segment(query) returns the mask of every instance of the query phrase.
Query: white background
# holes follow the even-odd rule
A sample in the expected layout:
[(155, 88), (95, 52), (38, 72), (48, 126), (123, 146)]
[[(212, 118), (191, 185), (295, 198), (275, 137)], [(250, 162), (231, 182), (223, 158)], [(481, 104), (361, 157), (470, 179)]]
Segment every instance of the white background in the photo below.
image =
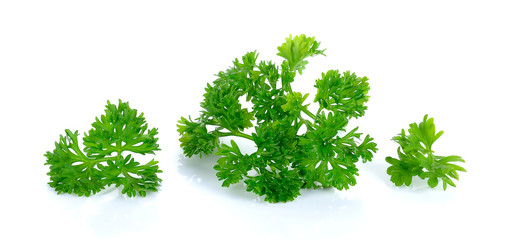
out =
[[(502, 1), (354, 1), (345, 4), (338, 1), (178, 1), (1, 1), (0, 6), (0, 178), (1, 182), (0, 233), (2, 239), (126, 239), (168, 238), (175, 239), (221, 238), (230, 239), (370, 239), (379, 238), (412, 239), (482, 238), (489, 239), (509, 239), (510, 191), (510, 124), (511, 8)], [(199, 106), (206, 83), (215, 80), (214, 74), (229, 67), (234, 58), (256, 49), (260, 52), (259, 59), (281, 62), (276, 49), (288, 35), (302, 33), (315, 37), (326, 50), (326, 57), (312, 58), (303, 75), (296, 78), (296, 89), (314, 94), (314, 80), (329, 69), (350, 70), (370, 79), (371, 97), (366, 115), (352, 124), (374, 137), (380, 149), (371, 163), (361, 165), (357, 185), (347, 191), (327, 190), (304, 190), (294, 202), (270, 205), (238, 185), (228, 188), (221, 187), (212, 168), (217, 157), (185, 159), (179, 146), (176, 122), (180, 116), (198, 117)], [(160, 163), (162, 183), (160, 191), (143, 198), (126, 198), (116, 189), (110, 189), (88, 198), (65, 194), (59, 196), (48, 185), (44, 153), (53, 150), (54, 143), (66, 128), (86, 132), (96, 116), (102, 115), (107, 99), (115, 102), (120, 98), (145, 114), (150, 127), (158, 127), (161, 151), (154, 156)], [(397, 144), (389, 140), (411, 122), (421, 121), (425, 113), (435, 118), (437, 129), (446, 131), (434, 147), (440, 155), (461, 155), (466, 161), (467, 173), (461, 173), (457, 188), (431, 189), (418, 179), (411, 187), (395, 187), (388, 179), (384, 157), (396, 154)], [(251, 149), (246, 141), (242, 147)]]

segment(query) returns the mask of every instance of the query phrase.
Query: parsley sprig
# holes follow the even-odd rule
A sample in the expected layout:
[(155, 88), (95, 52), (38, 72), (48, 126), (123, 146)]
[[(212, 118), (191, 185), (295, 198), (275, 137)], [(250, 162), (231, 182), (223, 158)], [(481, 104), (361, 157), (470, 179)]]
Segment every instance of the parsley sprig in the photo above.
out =
[[(349, 130), (347, 126), (350, 119), (363, 116), (367, 107), (369, 86), (367, 77), (360, 77), (348, 71), (341, 74), (338, 70), (329, 70), (316, 81), (317, 92), (314, 99), (319, 105), (318, 112), (312, 113), (308, 108), (307, 99), (309, 95), (294, 91), (291, 86), (297, 73), (301, 74), (308, 62), (309, 57), (324, 55), (324, 50), (319, 49), (320, 43), (313, 38), (302, 35), (288, 38), (278, 49), (277, 55), (285, 58), (280, 66), (270, 61), (257, 61), (257, 51), (249, 52), (240, 59), (235, 59), (231, 68), (218, 73), (218, 78), (206, 87), (200, 116), (194, 119), (182, 117), (177, 123), (181, 145), (187, 157), (214, 153), (220, 157), (214, 167), (223, 186), (227, 187), (242, 181), (246, 184), (247, 190), (261, 196), (265, 196), (265, 200), (271, 202), (284, 202), (293, 200), (299, 195), (302, 188), (334, 187), (340, 190), (347, 189), (357, 183), (355, 178), (358, 174), (356, 163), (370, 161), (377, 150), (376, 145), (368, 134), (364, 138), (357, 128)], [(248, 154), (242, 153), (235, 140), (231, 140), (230, 144), (220, 143), (219, 139), (228, 136), (241, 137), (253, 141), (257, 148), (255, 152)], [(254, 105), (251, 109), (245, 108), (240, 101), (243, 97)]]
[(50, 178), (49, 185), (59, 193), (65, 193), (89, 196), (98, 192), (110, 185), (122, 186), (122, 192), (130, 197), (138, 195), (145, 196), (147, 191), (157, 191), (157, 187), (162, 180), (156, 174), (161, 172), (158, 167), (158, 161), (152, 160), (143, 165), (136, 161), (131, 154), (123, 154), (127, 152), (142, 154), (152, 154), (159, 149), (156, 136), (158, 132), (156, 128), (149, 129), (142, 112), (138, 115), (136, 110), (130, 108), (128, 102), (119, 101), (118, 106), (107, 102), (105, 113), (92, 124), (92, 128), (83, 138), (84, 149), (79, 148), (78, 131), (65, 130), (65, 135), (61, 135), (59, 141), (55, 142), (55, 149), (45, 154), (47, 160), (45, 164), (51, 166), (48, 174)]
[(386, 160), (391, 166), (387, 169), (387, 173), (391, 176), (391, 181), (397, 186), (405, 185), (410, 187), (413, 176), (417, 176), (423, 179), (428, 179), (427, 183), (432, 188), (436, 187), (441, 179), (445, 191), (448, 185), (456, 187), (452, 179), (459, 180), (459, 176), (458, 171), (467, 172), (464, 168), (455, 164), (455, 162), (466, 162), (459, 156), (454, 155), (448, 156), (437, 156), (432, 149), (433, 143), (443, 135), (443, 131), (436, 132), (433, 118), (428, 118), (428, 115), (425, 115), (423, 121), (419, 124), (415, 123), (409, 124), (408, 136), (403, 128), (401, 133), (392, 139), (400, 145), (397, 152), (399, 159), (387, 156)]

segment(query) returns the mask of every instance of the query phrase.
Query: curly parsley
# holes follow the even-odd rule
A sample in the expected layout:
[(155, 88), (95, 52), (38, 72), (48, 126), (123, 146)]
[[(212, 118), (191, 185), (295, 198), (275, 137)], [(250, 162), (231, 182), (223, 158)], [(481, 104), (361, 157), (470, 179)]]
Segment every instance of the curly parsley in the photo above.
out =
[[(347, 126), (350, 119), (363, 116), (367, 108), (365, 104), (369, 98), (367, 94), (369, 90), (368, 78), (360, 77), (348, 71), (341, 74), (338, 70), (326, 71), (316, 82), (317, 93), (314, 99), (320, 106), (315, 114), (308, 109), (309, 104), (305, 103), (309, 95), (293, 91), (291, 86), (297, 73), (301, 74), (308, 62), (309, 57), (324, 55), (324, 50), (319, 49), (320, 43), (313, 38), (301, 35), (288, 38), (278, 49), (278, 56), (285, 58), (280, 67), (270, 61), (257, 61), (257, 51), (249, 52), (240, 59), (235, 59), (231, 68), (218, 73), (218, 78), (206, 87), (200, 116), (194, 119), (182, 117), (178, 122), (181, 146), (186, 156), (209, 154), (214, 153), (221, 156), (214, 168), (223, 186), (228, 187), (233, 184), (244, 182), (247, 190), (264, 197), (267, 202), (281, 202), (292, 201), (299, 195), (302, 188), (334, 187), (340, 190), (346, 189), (356, 184), (357, 168), (356, 163), (370, 161), (377, 150), (376, 145), (368, 134), (364, 138), (357, 128), (349, 130)], [(243, 154), (233, 139), (230, 144), (220, 143), (219, 138), (232, 136), (250, 139), (258, 149), (250, 154)], [(244, 108), (240, 101), (242, 97), (253, 104), (252, 109)], [(246, 133), (251, 128), (251, 134)]]
[(146, 196), (146, 191), (157, 191), (157, 187), (162, 180), (156, 174), (161, 172), (158, 167), (158, 161), (152, 160), (143, 165), (136, 161), (131, 154), (123, 154), (127, 152), (142, 154), (152, 154), (159, 149), (156, 136), (158, 132), (156, 128), (149, 129), (142, 112), (137, 115), (137, 110), (129, 108), (128, 102), (119, 101), (119, 106), (107, 102), (105, 113), (92, 124), (92, 128), (83, 138), (84, 151), (79, 146), (78, 131), (73, 132), (68, 129), (65, 130), (65, 135), (61, 135), (59, 141), (55, 142), (55, 151), (44, 154), (47, 159), (45, 165), (50, 165), (49, 175), (50, 179), (49, 185), (59, 193), (65, 193), (89, 196), (98, 192), (110, 185), (122, 186), (122, 193), (131, 197), (137, 195)]
[(418, 176), (422, 179), (428, 179), (427, 183), (432, 188), (436, 187), (439, 183), (439, 179), (442, 180), (444, 191), (448, 185), (456, 187), (452, 179), (459, 180), (459, 176), (458, 171), (467, 172), (464, 168), (453, 163), (454, 162), (466, 162), (459, 156), (452, 155), (450, 156), (437, 156), (432, 149), (433, 144), (444, 132), (442, 131), (436, 132), (433, 118), (428, 118), (428, 115), (425, 115), (423, 121), (419, 124), (413, 122), (408, 130), (409, 135), (406, 135), (404, 128), (401, 133), (392, 139), (400, 145), (397, 152), (399, 159), (387, 156), (386, 160), (391, 166), (387, 169), (387, 173), (391, 176), (391, 181), (397, 186), (405, 185), (410, 187), (413, 176)]

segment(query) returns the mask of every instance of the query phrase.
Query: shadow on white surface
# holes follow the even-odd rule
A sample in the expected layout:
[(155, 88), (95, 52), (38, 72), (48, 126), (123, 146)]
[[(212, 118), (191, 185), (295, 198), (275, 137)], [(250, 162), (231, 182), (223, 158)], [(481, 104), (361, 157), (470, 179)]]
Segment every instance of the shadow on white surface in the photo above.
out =
[(97, 233), (104, 236), (113, 235), (117, 235), (120, 233), (133, 232), (131, 231), (142, 232), (147, 231), (156, 221), (158, 213), (155, 203), (155, 194), (148, 194), (145, 198), (129, 199), (122, 199), (124, 198), (128, 198), (115, 192), (113, 197), (105, 197), (104, 201), (97, 205), (97, 214), (90, 216), (89, 222), (88, 222)]
[(157, 221), (158, 212), (156, 202), (158, 193), (148, 192), (146, 198), (138, 197), (130, 198), (121, 193), (121, 189), (111, 186), (93, 196), (87, 197), (80, 197), (74, 194), (55, 194), (54, 201), (64, 213), (63, 217), (69, 217), (69, 220), (62, 219), (62, 221), (72, 225), (77, 224), (85, 224), (94, 236), (102, 236), (106, 238), (123, 235), (128, 235), (132, 233), (147, 232), (152, 225)]
[[(244, 212), (239, 212), (239, 217), (249, 214), (249, 216), (257, 216), (249, 220), (255, 229), (264, 229), (267, 234), (274, 236), (290, 236), (295, 235), (296, 238), (309, 239), (314, 238), (316, 234), (323, 232), (330, 232), (335, 229), (342, 232), (349, 233), (355, 230), (362, 222), (366, 214), (365, 202), (355, 194), (330, 188), (328, 189), (315, 189), (317, 190), (306, 189), (301, 191), (302, 195), (292, 202), (279, 204), (268, 204), (263, 207), (251, 208), (249, 213)], [(260, 221), (266, 217), (268, 221)]]
[[(216, 176), (216, 172), (213, 168), (218, 157), (214, 155), (188, 157), (180, 154), (178, 172), (194, 186), (211, 193), (214, 197), (216, 208), (221, 213), (223, 218), (232, 219), (240, 224), (240, 231), (262, 231), (269, 236), (288, 236), (301, 233), (297, 238), (302, 239), (313, 237), (315, 232), (336, 229), (343, 231), (352, 231), (363, 219), (366, 213), (364, 205), (365, 201), (360, 198), (356, 190), (340, 191), (332, 188), (324, 189), (302, 189), (301, 194), (293, 201), (285, 203), (265, 203), (264, 198), (247, 191), (244, 183), (235, 184), (228, 188), (222, 187)], [(311, 232), (310, 236), (302, 235)]]

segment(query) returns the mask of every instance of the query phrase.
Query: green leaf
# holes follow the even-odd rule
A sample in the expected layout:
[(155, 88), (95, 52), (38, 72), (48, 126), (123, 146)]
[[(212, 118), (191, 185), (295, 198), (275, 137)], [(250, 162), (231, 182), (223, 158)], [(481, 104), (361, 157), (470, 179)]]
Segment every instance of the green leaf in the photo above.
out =
[(250, 155), (242, 154), (238, 146), (235, 141), (231, 140), (231, 146), (224, 144), (220, 147), (216, 153), (216, 155), (223, 156), (218, 159), (217, 163), (213, 168), (218, 171), (216, 175), (220, 181), (223, 181), (222, 186), (224, 187), (228, 187), (233, 184), (237, 183), (244, 178), (244, 177), (251, 168), (252, 160)]
[(157, 165), (158, 161), (152, 160), (146, 164), (142, 165), (131, 157), (131, 155), (127, 155), (126, 157), (120, 157), (116, 164), (106, 169), (110, 172), (120, 173), (118, 176), (111, 175), (109, 185), (112, 184), (118, 187), (122, 186), (122, 193), (132, 197), (138, 194), (141, 196), (145, 196), (147, 191), (151, 191), (156, 192), (160, 182), (163, 181), (156, 174), (162, 172)]
[(355, 129), (341, 137), (337, 136), (337, 131), (343, 131), (348, 121), (342, 114), (334, 114), (330, 113), (327, 117), (324, 113), (319, 116), (315, 129), (307, 132), (300, 140), (300, 147), (302, 150), (299, 165), (304, 174), (305, 184), (306, 188), (328, 187), (332, 186), (340, 190), (347, 189), (356, 184), (355, 176), (359, 175), (355, 164), (361, 157), (364, 161), (370, 161), (374, 152), (377, 150), (376, 145), (370, 137), (366, 137), (362, 143), (358, 143), (361, 134), (357, 133)]
[(317, 93), (314, 102), (318, 102), (322, 108), (333, 111), (340, 111), (350, 118), (353, 117), (357, 118), (364, 115), (367, 108), (364, 104), (369, 100), (368, 92), (370, 88), (368, 82), (368, 78), (364, 77), (360, 78), (348, 71), (344, 72), (342, 77), (338, 70), (330, 70), (326, 73), (323, 73), (321, 79), (316, 80)]
[(278, 172), (272, 171), (264, 171), (262, 174), (255, 177), (249, 178), (244, 182), (247, 184), (247, 191), (252, 192), (260, 196), (266, 196), (264, 200), (272, 203), (292, 201), (300, 194), (300, 188), (303, 183), (301, 180), (297, 170), (288, 170), (286, 169)]
[(305, 65), (309, 62), (305, 60), (306, 58), (318, 55), (324, 55), (324, 50), (318, 50), (320, 42), (315, 41), (315, 37), (307, 37), (303, 34), (298, 36), (293, 37), (290, 35), (286, 40), (278, 49), (279, 53), (277, 55), (282, 57), (286, 59), (289, 65), (289, 69), (292, 71), (297, 71), (301, 74), (305, 67)]
[(178, 121), (178, 131), (181, 136), (179, 140), (181, 143), (180, 145), (183, 149), (186, 156), (190, 157), (199, 153), (202, 158), (202, 154), (210, 154), (218, 147), (219, 143), (218, 137), (207, 130), (206, 125), (203, 121), (199, 118), (197, 122), (192, 121), (191, 118), (187, 119), (183, 117)]
[(358, 157), (362, 158), (363, 162), (364, 163), (372, 160), (374, 153), (378, 150), (377, 145), (373, 140), (375, 140), (373, 138), (368, 135), (366, 135), (363, 142), (357, 147), (355, 149), (355, 155)]
[(247, 108), (243, 108), (239, 99), (245, 92), (233, 85), (216, 85), (212, 86), (208, 84), (208, 86), (204, 95), (204, 100), (201, 104), (205, 111), (202, 111), (206, 118), (210, 118), (219, 126), (232, 131), (241, 131), (254, 125), (250, 122), (254, 117), (254, 112), (249, 112)]
[(92, 129), (87, 133), (83, 139), (85, 147), (84, 151), (90, 156), (95, 154), (103, 156), (110, 155), (115, 152), (129, 151), (134, 153), (145, 154), (154, 154), (154, 151), (160, 150), (158, 145), (156, 136), (158, 132), (156, 128), (149, 129), (144, 117), (142, 113), (137, 115), (137, 110), (130, 108), (128, 102), (122, 102), (120, 99), (118, 106), (112, 104), (108, 101), (106, 107), (105, 113), (92, 124)]
[(402, 186), (404, 183), (407, 187), (411, 185), (412, 179), (416, 174), (415, 172), (409, 170), (409, 168), (404, 163), (397, 159), (389, 157), (387, 157), (386, 160), (387, 162), (393, 164), (387, 170), (387, 175), (388, 173), (391, 177), (391, 181), (397, 186)]
[(59, 193), (66, 193), (89, 196), (98, 192), (110, 185), (123, 186), (122, 193), (131, 197), (136, 195), (145, 196), (147, 191), (157, 191), (157, 187), (162, 180), (155, 174), (161, 172), (158, 168), (157, 161), (153, 160), (143, 166), (133, 159), (131, 155), (123, 156), (124, 151), (141, 154), (152, 154), (159, 149), (156, 136), (157, 128), (149, 129), (142, 114), (137, 114), (136, 110), (130, 108), (127, 102), (120, 101), (118, 106), (107, 102), (105, 113), (92, 124), (92, 129), (83, 137), (84, 151), (80, 149), (78, 142), (78, 132), (65, 131), (66, 135), (61, 135), (59, 141), (55, 143), (55, 151), (44, 154), (47, 159), (45, 164), (50, 166), (49, 176), (50, 180), (49, 185)]
[(286, 104), (282, 105), (282, 109), (286, 112), (290, 113), (289, 114), (298, 118), (300, 115), (302, 111), (306, 110), (309, 104), (304, 104), (304, 102), (308, 96), (310, 94), (305, 94), (304, 96), (299, 92), (291, 92), (293, 93), (288, 93), (286, 97)]
[(255, 94), (251, 102), (253, 103), (253, 109), (255, 113), (254, 115), (258, 122), (270, 122), (285, 118), (290, 114), (286, 113), (282, 107), (286, 104), (286, 97), (282, 89), (271, 89), (269, 85), (265, 85), (255, 91)]
[(438, 184), (438, 178), (436, 177), (431, 177), (430, 179), (429, 177), (428, 184), (431, 188), (432, 188), (436, 187)]
[(451, 162), (465, 162), (462, 158), (454, 155), (445, 157), (434, 155), (432, 148), (433, 143), (443, 134), (443, 131), (436, 132), (433, 118), (428, 118), (428, 115), (425, 115), (422, 122), (418, 124), (413, 122), (408, 130), (408, 136), (403, 128), (400, 134), (392, 138), (401, 146), (397, 149), (400, 160), (391, 157), (387, 157), (386, 161), (392, 165), (387, 169), (387, 173), (391, 176), (391, 181), (400, 186), (406, 179), (411, 185), (411, 176), (418, 176), (424, 179), (428, 178), (428, 184), (432, 189), (438, 185), (438, 178), (442, 179), (444, 191), (448, 185), (455, 186), (451, 178), (458, 180), (459, 176), (458, 171), (467, 171), (462, 167)]
[(104, 180), (104, 176), (98, 168), (102, 159), (87, 157), (78, 146), (78, 131), (72, 132), (68, 129), (65, 129), (66, 134), (65, 136), (61, 135), (59, 141), (55, 143), (55, 150), (46, 153), (45, 156), (47, 159), (45, 165), (50, 165), (50, 171), (46, 174), (50, 176), (50, 180), (49, 185), (54, 188), (59, 193), (74, 193), (80, 196), (90, 196), (91, 194), (95, 194), (105, 188), (107, 183)]

